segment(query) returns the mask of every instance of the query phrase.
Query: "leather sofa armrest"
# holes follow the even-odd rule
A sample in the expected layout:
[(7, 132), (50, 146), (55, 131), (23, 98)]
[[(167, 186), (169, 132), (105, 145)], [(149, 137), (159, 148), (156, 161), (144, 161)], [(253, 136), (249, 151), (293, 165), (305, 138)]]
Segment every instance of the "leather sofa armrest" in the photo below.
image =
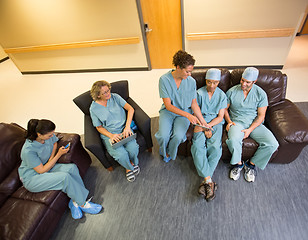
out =
[(266, 116), (266, 123), (275, 136), (278, 141), (280, 145), (291, 143), (304, 143), (308, 144), (308, 120), (295, 104), (289, 100), (286, 99), (268, 108)]
[(72, 133), (58, 133), (56, 134), (59, 139), (58, 144), (58, 148), (62, 146), (64, 146), (68, 143), (70, 143), (70, 149), (68, 153), (61, 156), (61, 157), (58, 161), (58, 163), (75, 163), (77, 166), (81, 175), (83, 178), (92, 161), (89, 155), (85, 149), (83, 147), (80, 140), (80, 136), (78, 134)]
[(70, 133), (56, 133), (56, 135), (59, 139), (58, 144), (58, 149), (63, 146), (68, 145), (66, 144), (70, 143), (70, 149), (68, 153), (61, 156), (59, 160), (57, 161), (60, 163), (74, 163), (74, 159), (72, 159), (73, 152), (78, 141), (80, 141), (80, 137), (78, 134)]
[(141, 132), (145, 139), (146, 143), (148, 149), (153, 147), (153, 145), (151, 135), (151, 118), (141, 109), (137, 103), (130, 98), (128, 98), (127, 101), (134, 109), (135, 110), (134, 115), (134, 119), (139, 131)]

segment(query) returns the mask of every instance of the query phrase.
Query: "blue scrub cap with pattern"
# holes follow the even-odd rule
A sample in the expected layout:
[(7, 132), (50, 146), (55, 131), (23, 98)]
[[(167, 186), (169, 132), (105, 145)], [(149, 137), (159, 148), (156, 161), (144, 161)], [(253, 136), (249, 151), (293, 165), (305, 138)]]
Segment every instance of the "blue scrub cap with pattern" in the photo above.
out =
[(257, 68), (253, 67), (247, 67), (244, 71), (242, 75), (242, 79), (243, 78), (249, 81), (256, 81), (258, 77), (259, 73), (259, 70)]
[(205, 79), (214, 80), (220, 81), (221, 79), (221, 71), (219, 69), (215, 68), (212, 68), (207, 71)]

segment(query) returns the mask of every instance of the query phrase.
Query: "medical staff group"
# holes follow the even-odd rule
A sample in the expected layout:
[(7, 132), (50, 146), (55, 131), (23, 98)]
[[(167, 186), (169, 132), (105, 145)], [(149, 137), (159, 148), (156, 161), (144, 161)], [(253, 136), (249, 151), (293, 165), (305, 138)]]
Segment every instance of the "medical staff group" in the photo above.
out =
[[(240, 83), (224, 93), (218, 86), (221, 79), (221, 70), (214, 68), (207, 70), (205, 80), (205, 86), (197, 90), (195, 81), (191, 75), (196, 60), (185, 51), (179, 50), (173, 57), (174, 68), (159, 78), (159, 93), (163, 103), (159, 113), (159, 129), (155, 136), (159, 145), (159, 152), (164, 162), (176, 159), (178, 147), (182, 142), (186, 141), (186, 133), (190, 124), (194, 124), (194, 130), (191, 151), (197, 174), (203, 179), (197, 192), (208, 201), (214, 200), (218, 184), (211, 179), (222, 154), (222, 137), (223, 127), (225, 122), (228, 135), (226, 143), (232, 154), (230, 176), (234, 180), (238, 180), (243, 169), (245, 181), (254, 182), (256, 177), (256, 167), (263, 170), (278, 147), (278, 143), (273, 134), (263, 124), (268, 103), (267, 95), (264, 90), (255, 84), (258, 78), (259, 72), (257, 68), (249, 67), (244, 70)], [(69, 205), (73, 219), (81, 219), (84, 213), (97, 214), (104, 208), (100, 205), (86, 199), (89, 192), (85, 187), (75, 164), (61, 164), (57, 162), (60, 157), (68, 152), (69, 148), (62, 146), (57, 150), (58, 138), (54, 135), (55, 124), (49, 120), (43, 119), (31, 119), (28, 123), (26, 140), (21, 152), (22, 163), (19, 169), (20, 178), (26, 189), (32, 192), (39, 192), (49, 190), (62, 190), (71, 198)], [(102, 141), (108, 152), (125, 170), (127, 180), (132, 183), (140, 172), (138, 156), (139, 146), (135, 139), (114, 149), (110, 143), (120, 141), (123, 136), (128, 138), (132, 133), (134, 109), (120, 95), (111, 92), (111, 85), (106, 81), (101, 80), (94, 83), (91, 89), (91, 95), (93, 101), (90, 107), (90, 114), (93, 125), (100, 134)], [(242, 149), (242, 140), (248, 137), (253, 139), (260, 145), (252, 158), (245, 162), (241, 161)]]

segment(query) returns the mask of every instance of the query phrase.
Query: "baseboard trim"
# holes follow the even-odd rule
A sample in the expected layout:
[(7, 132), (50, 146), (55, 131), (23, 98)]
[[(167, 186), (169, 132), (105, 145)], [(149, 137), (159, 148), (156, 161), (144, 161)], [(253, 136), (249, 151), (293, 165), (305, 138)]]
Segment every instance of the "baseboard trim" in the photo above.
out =
[(232, 70), (233, 69), (243, 68), (250, 67), (255, 67), (261, 69), (280, 69), (280, 71), (283, 67), (283, 65), (247, 65), (245, 66), (195, 66), (194, 69), (212, 68), (224, 68)]
[(9, 59), (9, 57), (6, 57), (2, 59), (1, 58), (0, 63), (1, 63)]
[(79, 73), (98, 72), (111, 72), (130, 71), (147, 71), (151, 70), (147, 67), (142, 67), (138, 68), (119, 68), (101, 69), (89, 69), (71, 70), (60, 70), (42, 71), (22, 71), (21, 73), (25, 75), (30, 74), (53, 74), (72, 73)]

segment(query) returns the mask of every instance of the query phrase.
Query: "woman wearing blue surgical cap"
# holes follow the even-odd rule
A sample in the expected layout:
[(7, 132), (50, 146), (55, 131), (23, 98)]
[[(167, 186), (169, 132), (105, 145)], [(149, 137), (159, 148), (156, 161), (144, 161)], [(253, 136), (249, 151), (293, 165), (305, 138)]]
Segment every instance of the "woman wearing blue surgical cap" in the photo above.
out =
[(215, 191), (217, 188), (217, 184), (212, 181), (212, 176), (222, 154), (222, 148), (221, 143), (224, 119), (224, 112), (227, 106), (227, 98), (224, 92), (218, 87), (221, 77), (221, 70), (213, 68), (207, 71), (206, 76), (206, 85), (197, 91), (197, 100), (201, 110), (203, 117), (207, 123), (207, 125), (211, 129), (205, 129), (197, 126), (194, 128), (193, 143), (191, 151), (195, 166), (199, 176), (203, 177), (203, 180), (199, 188), (199, 194), (203, 195), (207, 201), (209, 201), (215, 198)]
[(169, 159), (176, 160), (178, 145), (186, 140), (186, 133), (190, 123), (196, 124), (206, 124), (203, 118), (196, 100), (196, 82), (191, 76), (195, 61), (191, 55), (184, 51), (180, 50), (173, 57), (173, 64), (176, 69), (171, 70), (159, 78), (159, 94), (163, 101), (162, 107), (159, 112), (160, 113), (159, 120), (159, 129), (155, 136), (160, 146), (159, 151), (165, 162), (169, 162), (171, 160)]
[(90, 114), (93, 125), (97, 129), (108, 152), (118, 163), (126, 169), (126, 178), (129, 182), (133, 182), (140, 171), (140, 169), (138, 165), (139, 161), (138, 159), (139, 147), (135, 139), (132, 140), (114, 149), (109, 140), (116, 142), (120, 141), (122, 136), (127, 137), (132, 134), (131, 125), (134, 112), (133, 107), (124, 100), (120, 95), (110, 92), (112, 86), (106, 81), (101, 80), (94, 83), (91, 89), (91, 96), (93, 101), (90, 107)]

